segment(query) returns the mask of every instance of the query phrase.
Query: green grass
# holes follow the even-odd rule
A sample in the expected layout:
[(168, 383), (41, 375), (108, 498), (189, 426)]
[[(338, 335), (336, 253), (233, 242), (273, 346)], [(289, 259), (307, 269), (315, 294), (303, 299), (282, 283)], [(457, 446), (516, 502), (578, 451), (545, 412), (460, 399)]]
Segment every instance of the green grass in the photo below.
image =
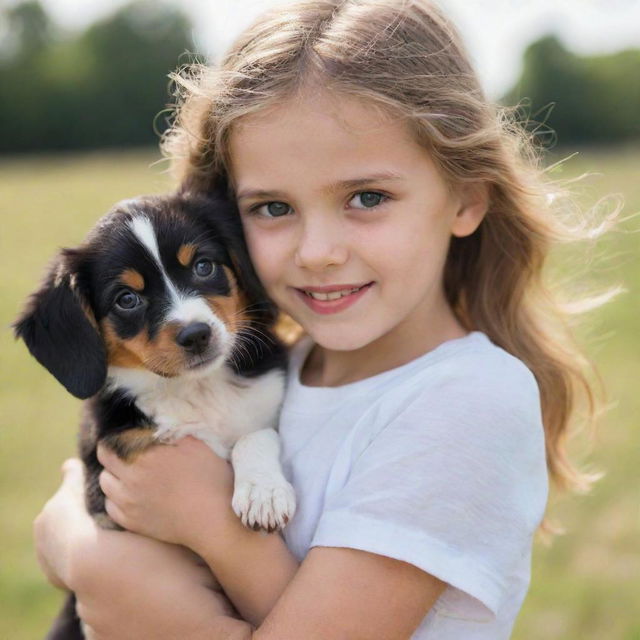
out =
[[(151, 151), (21, 158), (0, 160), (1, 269), (0, 348), (2, 367), (0, 373), (0, 549), (0, 640), (33, 640), (44, 635), (61, 601), (61, 595), (47, 584), (36, 565), (31, 538), (31, 522), (41, 507), (58, 485), (60, 462), (74, 453), (79, 406), (27, 353), (24, 345), (14, 342), (8, 327), (41, 276), (46, 264), (60, 246), (73, 246), (114, 201), (139, 194), (165, 191), (170, 183), (160, 167), (149, 167), (158, 158)], [(628, 231), (640, 227), (640, 218), (623, 224), (620, 231), (609, 235), (590, 263), (581, 258), (574, 263), (599, 283), (622, 283), (629, 292), (590, 315), (588, 324), (578, 332), (600, 369), (614, 407), (603, 418), (589, 461), (607, 473), (589, 496), (565, 498), (554, 503), (551, 513), (565, 525), (568, 534), (556, 539), (552, 546), (535, 545), (532, 586), (512, 638), (520, 640), (640, 640), (640, 619), (636, 613), (640, 596), (640, 520), (637, 477), (640, 466), (640, 395), (637, 391), (640, 374), (640, 337), (637, 326), (640, 315), (640, 235)], [(640, 151), (613, 149), (605, 151), (586, 151), (563, 166), (558, 177), (569, 177), (589, 170), (603, 174), (586, 181), (585, 202), (595, 202), (601, 195), (623, 192), (627, 201), (625, 216), (640, 210)], [(574, 267), (568, 263), (560, 266), (564, 272)]]
[(23, 344), (14, 342), (9, 327), (26, 297), (41, 279), (45, 266), (59, 248), (77, 244), (92, 225), (116, 201), (142, 193), (161, 192), (168, 188), (170, 182), (160, 167), (149, 168), (158, 157), (149, 152), (103, 153), (0, 160), (0, 210), (2, 229), (0, 236), (1, 301), (0, 306), (0, 349), (2, 364), (0, 375), (0, 523), (0, 545), (2, 556), (0, 567), (0, 640), (30, 640), (43, 637), (61, 602), (61, 595), (44, 581), (36, 563), (31, 540), (31, 523), (39, 509), (58, 484), (60, 463), (74, 453), (80, 402), (69, 396), (47, 372), (29, 357)]
[[(602, 419), (588, 459), (591, 466), (606, 473), (588, 496), (565, 496), (553, 503), (550, 514), (562, 522), (568, 533), (555, 539), (550, 548), (538, 543), (534, 550), (532, 586), (514, 631), (513, 640), (553, 639), (588, 640), (632, 640), (640, 638), (640, 618), (637, 613), (640, 600), (640, 511), (638, 476), (640, 465), (640, 396), (637, 389), (640, 376), (640, 263), (640, 233), (640, 215), (621, 224), (619, 230), (610, 233), (595, 252), (572, 253), (572, 265), (560, 265), (565, 271), (572, 267), (590, 276), (595, 284), (622, 284), (628, 291), (591, 314), (578, 332), (601, 373), (612, 406)], [(564, 166), (559, 177), (563, 178), (590, 172), (597, 174), (584, 180), (581, 201), (586, 206), (609, 194), (623, 194), (626, 204), (621, 218), (640, 212), (640, 149), (623, 148), (598, 151), (585, 151)], [(584, 440), (574, 448), (584, 451)]]

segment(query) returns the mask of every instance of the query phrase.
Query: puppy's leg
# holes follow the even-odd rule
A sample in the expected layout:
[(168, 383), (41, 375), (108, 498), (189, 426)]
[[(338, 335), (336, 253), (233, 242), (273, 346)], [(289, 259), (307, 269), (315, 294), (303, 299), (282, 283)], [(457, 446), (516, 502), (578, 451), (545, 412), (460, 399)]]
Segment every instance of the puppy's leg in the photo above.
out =
[(107, 435), (101, 441), (111, 449), (122, 459), (128, 462), (133, 461), (140, 453), (159, 443), (154, 437), (154, 429), (150, 427), (132, 427), (114, 434)]
[[(129, 462), (134, 460), (141, 452), (158, 443), (153, 436), (153, 429), (145, 427), (136, 427), (105, 436), (101, 441), (122, 459)], [(89, 512), (102, 528), (120, 530), (123, 529), (109, 517), (105, 509), (105, 497), (99, 484), (99, 475), (103, 468), (97, 459), (94, 448), (89, 459), (85, 461), (87, 467), (86, 482), (86, 498)]]
[(56, 619), (53, 625), (47, 634), (44, 640), (86, 640), (81, 627), (82, 624), (76, 612), (76, 598), (72, 592), (66, 598), (63, 608)]
[(235, 482), (232, 506), (235, 512), (246, 526), (271, 531), (282, 529), (295, 513), (295, 496), (293, 488), (283, 475), (279, 459), (280, 448), (279, 437), (274, 429), (262, 429), (246, 435), (239, 439), (232, 450), (231, 458), (235, 476)]

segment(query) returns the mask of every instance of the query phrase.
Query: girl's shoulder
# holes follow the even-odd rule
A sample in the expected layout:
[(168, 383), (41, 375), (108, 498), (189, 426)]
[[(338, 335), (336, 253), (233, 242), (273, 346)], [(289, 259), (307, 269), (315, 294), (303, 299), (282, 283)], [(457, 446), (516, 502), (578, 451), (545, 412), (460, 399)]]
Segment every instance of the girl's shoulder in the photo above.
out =
[(478, 418), (482, 413), (521, 414), (539, 418), (540, 406), (540, 392), (535, 376), (523, 361), (492, 342), (487, 335), (479, 331), (475, 331), (462, 338), (447, 342), (430, 353), (416, 370), (409, 385), (405, 385), (405, 391), (412, 390), (417, 403), (451, 413), (478, 412)]
[(428, 359), (417, 373), (421, 383), (429, 388), (444, 389), (458, 387), (470, 396), (486, 394), (501, 396), (512, 394), (519, 396), (539, 396), (539, 390), (534, 374), (523, 361), (491, 341), (487, 335), (479, 331), (474, 331), (463, 338), (446, 343), (432, 353), (434, 357)]
[(439, 355), (417, 371), (410, 382), (394, 392), (400, 395), (389, 399), (396, 409), (396, 417), (387, 424), (398, 425), (406, 432), (421, 441), (427, 432), (429, 447), (434, 439), (455, 443), (461, 448), (476, 452), (488, 443), (509, 458), (517, 451), (538, 458), (539, 453), (544, 451), (544, 434), (539, 387), (533, 373), (521, 360), (495, 344), (484, 333), (474, 332), (442, 351)]
[(407, 447), (415, 447), (415, 452), (433, 446), (434, 441), (452, 443), (473, 453), (488, 443), (501, 442), (497, 449), (508, 451), (524, 447), (535, 454), (541, 450), (544, 437), (539, 389), (534, 375), (522, 361), (495, 344), (484, 333), (476, 331), (462, 338), (446, 342), (415, 361), (406, 376), (382, 388), (374, 401), (379, 419), (370, 432), (374, 439), (381, 431), (388, 430), (396, 437), (401, 432)]

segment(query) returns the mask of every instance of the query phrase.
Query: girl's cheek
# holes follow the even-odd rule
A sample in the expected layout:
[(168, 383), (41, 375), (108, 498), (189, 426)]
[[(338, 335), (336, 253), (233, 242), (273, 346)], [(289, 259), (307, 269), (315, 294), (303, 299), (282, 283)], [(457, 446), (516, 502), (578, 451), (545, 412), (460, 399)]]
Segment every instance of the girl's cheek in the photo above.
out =
[(257, 274), (265, 287), (269, 287), (284, 268), (284, 257), (287, 251), (286, 244), (286, 238), (284, 234), (262, 233), (260, 229), (247, 229), (245, 233), (249, 254)]

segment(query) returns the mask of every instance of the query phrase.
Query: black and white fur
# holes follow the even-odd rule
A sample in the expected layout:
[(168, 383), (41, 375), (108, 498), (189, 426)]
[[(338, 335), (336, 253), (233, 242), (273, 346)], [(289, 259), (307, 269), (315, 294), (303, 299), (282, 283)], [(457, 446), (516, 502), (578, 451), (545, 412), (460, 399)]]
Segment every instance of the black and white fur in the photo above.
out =
[[(277, 316), (250, 264), (236, 210), (225, 197), (182, 194), (140, 197), (119, 204), (100, 220), (80, 247), (59, 253), (42, 287), (32, 297), (14, 327), (31, 352), (71, 393), (86, 400), (80, 439), (80, 453), (86, 468), (86, 499), (88, 510), (103, 526), (115, 526), (106, 514), (98, 477), (102, 468), (95, 455), (99, 440), (129, 461), (148, 447), (193, 435), (207, 443), (216, 454), (232, 461), (235, 477), (233, 508), (246, 526), (272, 531), (284, 527), (295, 511), (294, 491), (281, 472), (276, 424), (284, 391), (286, 352), (272, 331)], [(79, 627), (60, 625), (58, 620), (50, 638), (82, 637)]]

